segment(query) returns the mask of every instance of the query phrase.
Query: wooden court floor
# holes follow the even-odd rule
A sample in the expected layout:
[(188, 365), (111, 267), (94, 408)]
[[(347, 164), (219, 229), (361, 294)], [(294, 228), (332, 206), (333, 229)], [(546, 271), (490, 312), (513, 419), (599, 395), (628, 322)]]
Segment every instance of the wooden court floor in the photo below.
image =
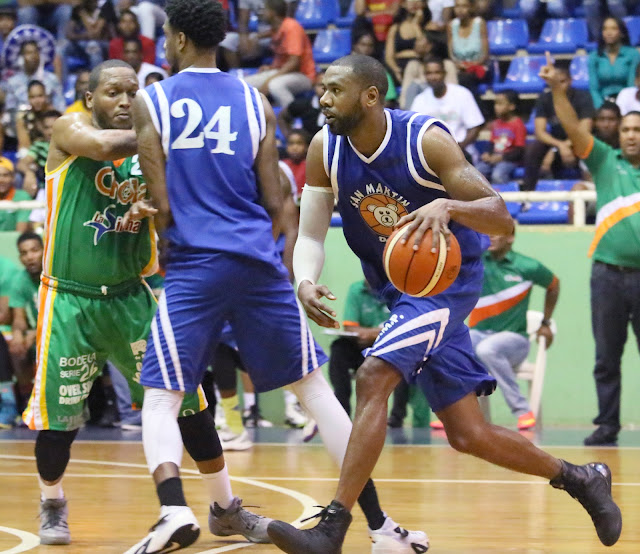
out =
[[(403, 527), (426, 530), (431, 540), (430, 553), (588, 553), (611, 552), (640, 553), (640, 448), (600, 449), (554, 447), (547, 449), (555, 455), (581, 464), (598, 459), (609, 464), (614, 473), (614, 495), (623, 510), (624, 528), (619, 544), (608, 550), (599, 543), (587, 513), (565, 493), (551, 488), (541, 479), (515, 474), (453, 451), (448, 446), (386, 446), (375, 474), (383, 508)], [(147, 473), (141, 444), (128, 442), (75, 442), (64, 485), (70, 508), (70, 525), (73, 541), (72, 546), (37, 546), (38, 491), (32, 441), (1, 441), (0, 446), (0, 552), (15, 554), (21, 552), (58, 553), (121, 553), (142, 537), (159, 512), (151, 480)], [(248, 452), (227, 455), (235, 493), (247, 504), (261, 505), (257, 512), (292, 522), (317, 512), (314, 504), (327, 504), (335, 490), (337, 473), (324, 450), (320, 446), (259, 445)], [(207, 554), (249, 549), (254, 554), (279, 552), (275, 547), (219, 540), (207, 532), (207, 500), (192, 462), (185, 457), (185, 493), (203, 528), (199, 542), (183, 552)], [(362, 514), (357, 509), (343, 552), (366, 553), (371, 551)]]

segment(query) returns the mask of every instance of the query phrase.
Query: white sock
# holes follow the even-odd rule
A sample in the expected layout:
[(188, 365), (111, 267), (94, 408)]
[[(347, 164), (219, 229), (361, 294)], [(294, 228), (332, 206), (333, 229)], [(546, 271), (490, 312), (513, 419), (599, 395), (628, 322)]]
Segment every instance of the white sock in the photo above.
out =
[(250, 393), (244, 392), (243, 395), (244, 406), (244, 410), (248, 410), (249, 409), (256, 404), (256, 400), (255, 393)]
[(200, 473), (209, 495), (211, 507), (216, 503), (222, 508), (225, 509), (230, 506), (234, 497), (231, 488), (231, 486), (226, 463), (224, 467), (220, 472), (207, 474)]
[(170, 462), (180, 467), (183, 453), (183, 444), (177, 419), (184, 394), (182, 392), (150, 388), (145, 388), (144, 401), (142, 411), (142, 434), (144, 451), (150, 472), (152, 475), (160, 464)]
[(41, 492), (41, 500), (54, 499), (64, 499), (64, 494), (62, 486), (62, 478), (56, 484), (52, 485), (46, 485), (40, 477), (38, 478)]
[(295, 405), (298, 401), (298, 400), (294, 393), (289, 390), (285, 389), (284, 389), (283, 393), (286, 406), (290, 406)]
[(337, 465), (341, 468), (346, 451), (352, 427), (352, 423), (342, 406), (339, 402), (323, 375), (321, 370), (317, 368), (302, 379), (291, 385), (292, 390), (310, 417), (316, 421), (321, 438), (331, 457)]

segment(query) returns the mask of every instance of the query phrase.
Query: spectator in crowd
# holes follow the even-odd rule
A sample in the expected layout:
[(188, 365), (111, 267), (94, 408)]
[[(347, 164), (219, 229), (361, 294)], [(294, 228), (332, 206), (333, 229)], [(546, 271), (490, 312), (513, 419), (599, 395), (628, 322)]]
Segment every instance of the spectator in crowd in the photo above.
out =
[(32, 197), (36, 197), (38, 191), (44, 189), (45, 185), (45, 169), (53, 127), (56, 119), (62, 115), (55, 110), (47, 110), (37, 115), (36, 121), (36, 127), (38, 135), (29, 148), (28, 153), (19, 160), (16, 167), (23, 175), (23, 189)]
[(480, 16), (474, 16), (474, 8), (472, 0), (456, 0), (454, 10), (456, 16), (447, 26), (447, 38), (449, 57), (456, 65), (458, 72), (458, 80), (461, 85), (471, 90), (475, 90), (478, 84), (484, 80), (487, 74), (487, 66), (489, 55), (488, 39), (486, 22)]
[(120, 12), (129, 9), (136, 15), (140, 24), (140, 31), (141, 35), (155, 41), (156, 35), (156, 30), (162, 26), (166, 19), (166, 15), (163, 9), (164, 4), (164, 0), (118, 0), (118, 7)]
[(427, 4), (432, 17), (426, 24), (425, 29), (429, 38), (434, 46), (433, 55), (437, 57), (446, 58), (448, 49), (447, 46), (447, 26), (454, 17), (454, 0), (428, 0)]
[(43, 265), (43, 242), (41, 236), (32, 232), (25, 232), (18, 237), (17, 244), (20, 261), (25, 268), (16, 274), (13, 280), (9, 301), (12, 318), (12, 338), (10, 346), (16, 376), (18, 396), (18, 412), (23, 412), (31, 392), (35, 370), (36, 349), (35, 343), (38, 314), (38, 291)]
[[(526, 147), (524, 160), (525, 174), (521, 188), (526, 191), (534, 190), (538, 180), (541, 163), (548, 151), (553, 148), (557, 151), (552, 168), (556, 174), (563, 168), (577, 168), (577, 161), (571, 142), (559, 121), (559, 118), (555, 111), (551, 92), (547, 91), (538, 98), (535, 107), (535, 141)], [(567, 68), (555, 68), (562, 81), (562, 85), (573, 108), (577, 112), (581, 126), (585, 132), (590, 132), (595, 114), (592, 99), (589, 92), (572, 88), (570, 72)]]
[(44, 28), (54, 34), (58, 41), (63, 41), (65, 38), (66, 28), (71, 16), (73, 2), (65, 0), (18, 0), (18, 25), (29, 24), (36, 25)]
[[(409, 61), (404, 71), (399, 102), (400, 109), (408, 109), (411, 105), (415, 97), (427, 87), (425, 72), (425, 61), (433, 56), (433, 44), (426, 34), (422, 33), (416, 40), (415, 49), (419, 59)], [(445, 70), (445, 82), (448, 83), (458, 84), (457, 69), (454, 63), (449, 59), (443, 59)]]
[(5, 107), (15, 120), (15, 114), (29, 105), (28, 86), (31, 81), (37, 80), (44, 84), (45, 90), (54, 109), (63, 112), (66, 106), (60, 82), (55, 74), (42, 68), (38, 44), (34, 41), (26, 41), (22, 43), (20, 53), (23, 60), (23, 68), (19, 70), (3, 84), (6, 95)]
[(425, 2), (421, 0), (404, 0), (394, 17), (393, 23), (388, 32), (385, 45), (385, 64), (392, 72), (398, 84), (402, 83), (404, 69), (408, 63), (418, 57), (415, 48), (416, 39), (422, 35)]
[(10, 119), (9, 114), (5, 110), (5, 100), (6, 96), (5, 91), (0, 88), (0, 152), (4, 151), (5, 141), (5, 125), (9, 123)]
[(270, 95), (278, 106), (286, 107), (293, 101), (296, 94), (310, 90), (315, 79), (315, 63), (313, 59), (311, 43), (302, 26), (293, 18), (287, 16), (287, 3), (283, 0), (265, 0), (264, 18), (272, 28), (271, 45), (274, 55), (273, 62), (269, 65), (263, 65), (258, 73), (246, 78), (246, 82), (258, 88), (260, 92)]
[(91, 69), (104, 60), (108, 49), (108, 45), (113, 33), (111, 26), (107, 21), (98, 5), (98, 0), (82, 0), (80, 4), (73, 8), (72, 15), (67, 27), (66, 37), (68, 41), (64, 49), (64, 59), (73, 56), (84, 59)]
[(79, 112), (89, 114), (91, 113), (87, 106), (86, 101), (86, 92), (88, 92), (90, 71), (86, 70), (82, 70), (77, 74), (74, 86), (75, 92), (75, 101), (67, 107), (64, 113), (70, 113)]
[(123, 60), (131, 65), (136, 73), (138, 78), (138, 82), (141, 89), (145, 87), (146, 76), (153, 72), (160, 73), (164, 78), (168, 77), (166, 71), (160, 67), (143, 61), (142, 44), (138, 38), (124, 40)]
[[(2, 331), (6, 331), (10, 330), (11, 318), (9, 307), (8, 308), (10, 294), (13, 280), (15, 275), (19, 270), (12, 260), (3, 256), (0, 256), (0, 335), (2, 335)], [(3, 158), (0, 158), (0, 163)], [(0, 350), (3, 348), (0, 345)]]
[(27, 109), (18, 112), (16, 116), (16, 132), (18, 143), (18, 157), (22, 157), (34, 141), (40, 139), (40, 133), (37, 123), (38, 116), (43, 113), (52, 109), (50, 102), (42, 82), (36, 80), (29, 82), (28, 89), (28, 97), (29, 105)]
[(15, 28), (16, 24), (17, 15), (15, 7), (10, 5), (2, 5), (0, 8), (0, 52), (2, 49), (5, 41), (11, 31)]
[(283, 161), (291, 170), (294, 176), (297, 190), (297, 199), (302, 193), (302, 189), (305, 183), (306, 165), (306, 158), (307, 152), (310, 142), (310, 136), (302, 129), (294, 129), (289, 134), (287, 138), (286, 151), (286, 157)]
[[(352, 34), (352, 45), (351, 54), (359, 54), (374, 57), (375, 51), (375, 37), (372, 32), (364, 30), (359, 34)], [(398, 97), (394, 79), (390, 72), (386, 70), (387, 76), (388, 89), (385, 98), (386, 105), (389, 107), (394, 107)]]
[(364, 31), (372, 31), (375, 39), (374, 50), (374, 56), (379, 60), (383, 58), (387, 36), (395, 15), (401, 4), (401, 0), (355, 0), (355, 10), (357, 17), (352, 26), (352, 35), (356, 35), (360, 36)]
[(16, 419), (17, 413), (15, 392), (13, 383), (14, 369), (8, 346), (3, 333), (10, 331), (11, 316), (9, 306), (9, 298), (13, 281), (18, 269), (12, 261), (7, 258), (0, 256), (0, 429), (7, 429), (12, 427)]
[(590, 53), (588, 59), (589, 87), (595, 108), (599, 108), (606, 99), (614, 100), (621, 90), (634, 84), (636, 69), (640, 60), (640, 55), (636, 49), (630, 45), (629, 37), (626, 25), (623, 21), (609, 16), (604, 20), (598, 40), (598, 48)]
[(120, 12), (117, 27), (117, 36), (111, 39), (109, 46), (109, 59), (124, 59), (124, 40), (138, 38), (142, 46), (143, 62), (151, 64), (155, 64), (156, 58), (156, 46), (154, 40), (141, 34), (140, 25), (137, 16), (129, 9), (125, 9)]
[(146, 87), (153, 83), (162, 81), (165, 78), (161, 73), (157, 72), (151, 72), (146, 76), (144, 86)]
[(477, 154), (474, 144), (485, 121), (472, 93), (466, 88), (460, 85), (444, 83), (445, 73), (443, 60), (435, 58), (429, 58), (425, 64), (425, 73), (428, 87), (413, 100), (410, 110), (420, 113), (429, 115), (444, 121), (464, 152), (466, 157), (470, 160)]
[(597, 212), (595, 236), (589, 252), (593, 260), (591, 279), (591, 306), (592, 328), (596, 346), (594, 375), (598, 399), (598, 414), (594, 421), (598, 428), (584, 440), (585, 445), (616, 445), (620, 426), (621, 360), (630, 321), (637, 340), (640, 345), (640, 328), (637, 323), (637, 315), (640, 311), (640, 213), (634, 199), (640, 192), (640, 180), (637, 169), (640, 164), (640, 113), (630, 112), (622, 120), (620, 127), (620, 149), (616, 149), (596, 138), (582, 124), (566, 93), (563, 76), (552, 64), (549, 56), (540, 74), (548, 83), (559, 122), (566, 131), (576, 154), (583, 159), (592, 174), (597, 193)]
[[(15, 202), (32, 200), (31, 196), (25, 191), (20, 189), (16, 189), (14, 185), (15, 181), (15, 174), (14, 165), (11, 161), (4, 157), (0, 157), (0, 201), (11, 201)], [(17, 209), (15, 210), (0, 210), (0, 231), (13, 231), (24, 232), (28, 230), (30, 209)]]
[(518, 96), (514, 90), (506, 90), (496, 94), (494, 105), (496, 119), (488, 125), (491, 132), (491, 149), (481, 155), (481, 160), (477, 167), (492, 184), (503, 184), (509, 181), (514, 169), (519, 166), (523, 158), (527, 132), (524, 124), (521, 118), (517, 116)]
[(325, 117), (322, 113), (319, 102), (319, 100), (324, 93), (324, 87), (322, 83), (324, 72), (321, 72), (316, 75), (314, 86), (314, 95), (311, 97), (303, 97), (297, 98), (288, 106), (280, 111), (278, 115), (278, 123), (281, 130), (286, 138), (291, 133), (293, 121), (297, 118), (301, 120), (303, 129), (312, 137), (321, 129), (325, 122)]
[(573, 0), (520, 0), (520, 8), (522, 16), (527, 21), (529, 30), (530, 39), (535, 40), (539, 37), (544, 21), (548, 18), (566, 18), (571, 16)]
[(603, 9), (606, 3), (606, 10), (611, 16), (620, 20), (629, 14), (631, 8), (637, 7), (637, 0), (583, 0), (583, 5), (587, 22), (592, 39), (597, 40), (601, 29), (601, 25), (604, 13)]
[(536, 334), (545, 338), (548, 348), (554, 339), (550, 327), (552, 315), (558, 299), (560, 286), (559, 279), (539, 261), (512, 250), (515, 233), (510, 236), (491, 236), (490, 248), (483, 254), (484, 270), (483, 287), (478, 305), (469, 315), (470, 337), (476, 354), (496, 380), (513, 415), (517, 417), (517, 428), (523, 430), (533, 428), (536, 423), (531, 407), (519, 388), (514, 370), (528, 357), (530, 345), (527, 329), (527, 312), (533, 284), (546, 288), (542, 322)]
[(389, 311), (385, 303), (376, 297), (366, 279), (351, 284), (346, 297), (343, 326), (344, 330), (355, 335), (339, 337), (331, 345), (329, 368), (329, 376), (336, 396), (349, 416), (351, 416), (350, 402), (352, 389), (351, 382), (352, 377), (351, 372), (355, 372), (363, 362), (362, 350), (371, 346), (380, 332), (381, 326), (389, 317)]
[(623, 116), (632, 111), (640, 111), (640, 64), (636, 66), (634, 85), (622, 89), (616, 98), (616, 103), (619, 107), (622, 115)]

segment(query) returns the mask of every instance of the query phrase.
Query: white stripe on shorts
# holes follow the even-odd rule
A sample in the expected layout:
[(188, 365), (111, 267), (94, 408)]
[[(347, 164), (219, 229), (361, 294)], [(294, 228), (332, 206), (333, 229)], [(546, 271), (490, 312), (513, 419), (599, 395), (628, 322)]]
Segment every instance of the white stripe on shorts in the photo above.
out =
[(425, 341), (428, 341), (425, 353), (426, 357), (432, 348), (436, 338), (436, 333), (433, 329), (417, 335), (415, 335), (391, 344), (381, 349), (373, 348), (368, 354), (372, 356), (378, 356), (393, 351), (399, 350), (403, 348), (415, 345)]
[(302, 360), (302, 365), (301, 369), (303, 378), (308, 372), (308, 348), (307, 335), (309, 332), (307, 325), (306, 319), (306, 315), (300, 303), (296, 297), (296, 303), (298, 307), (300, 319), (301, 338)]
[(159, 300), (159, 304), (158, 311), (162, 328), (171, 358), (178, 383), (179, 389), (181, 391), (185, 391), (182, 369), (175, 339), (168, 312), (166, 300), (166, 295), (162, 294)]
[(155, 316), (152, 321), (151, 328), (152, 336), (157, 359), (160, 367), (165, 389), (172, 390), (171, 383), (169, 378), (162, 347), (160, 340), (159, 335), (157, 324), (157, 319)]
[(380, 346), (397, 337), (407, 332), (412, 331), (418, 328), (438, 322), (440, 323), (440, 327), (437, 339), (434, 347), (438, 346), (441, 340), (449, 320), (450, 311), (449, 308), (440, 308), (414, 318), (394, 329), (374, 343), (373, 348), (377, 350)]

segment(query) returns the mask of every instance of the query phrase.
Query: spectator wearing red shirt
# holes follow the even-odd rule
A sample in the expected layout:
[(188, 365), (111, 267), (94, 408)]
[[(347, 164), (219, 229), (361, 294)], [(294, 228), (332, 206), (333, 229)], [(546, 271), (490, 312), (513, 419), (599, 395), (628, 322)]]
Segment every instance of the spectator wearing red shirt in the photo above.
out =
[(271, 48), (274, 54), (274, 58), (271, 65), (262, 66), (258, 73), (247, 78), (246, 82), (258, 88), (262, 93), (271, 95), (276, 104), (286, 108), (294, 99), (295, 95), (311, 89), (315, 78), (315, 63), (313, 59), (311, 42), (300, 24), (294, 19), (286, 16), (287, 12), (287, 3), (283, 0), (265, 0), (264, 18), (271, 26)]
[(300, 198), (306, 177), (306, 158), (307, 152), (310, 142), (310, 138), (306, 131), (302, 129), (293, 129), (288, 136), (286, 148), (287, 157), (283, 161), (291, 170), (295, 178), (297, 190), (297, 198)]
[(519, 166), (523, 158), (527, 132), (522, 119), (516, 115), (518, 96), (514, 90), (507, 90), (497, 94), (495, 100), (494, 108), (497, 119), (490, 123), (492, 151), (483, 153), (477, 167), (493, 184), (503, 184), (509, 181), (515, 168)]
[(140, 40), (142, 47), (143, 61), (150, 64), (155, 64), (156, 52), (155, 42), (151, 39), (140, 34), (140, 25), (137, 17), (130, 9), (125, 9), (121, 11), (117, 26), (118, 36), (112, 39), (109, 44), (109, 58), (124, 60), (124, 41), (128, 39), (136, 39)]

